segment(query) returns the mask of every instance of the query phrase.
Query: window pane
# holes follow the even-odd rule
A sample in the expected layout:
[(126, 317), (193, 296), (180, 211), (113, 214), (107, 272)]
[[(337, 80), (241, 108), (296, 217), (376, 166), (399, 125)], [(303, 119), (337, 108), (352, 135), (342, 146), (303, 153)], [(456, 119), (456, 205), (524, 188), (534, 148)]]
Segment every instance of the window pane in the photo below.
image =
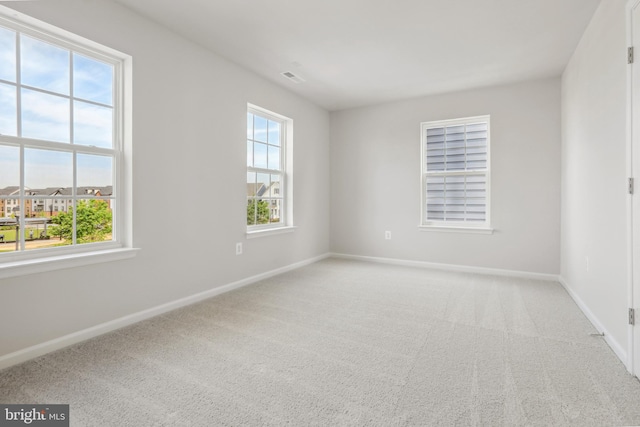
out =
[(84, 154), (77, 154), (77, 175), (78, 195), (88, 194), (94, 196), (108, 196), (112, 194), (113, 178), (113, 158), (108, 156), (104, 156)]
[[(16, 198), (12, 199), (8, 199), (4, 200), (5, 202), (5, 217), (15, 218), (20, 216), (20, 200)], [(18, 191), (15, 191), (14, 195), (18, 198)]]
[(0, 135), (17, 136), (17, 106), (16, 87), (14, 86), (0, 83)]
[(113, 105), (113, 66), (75, 53), (73, 55), (73, 79), (74, 97), (109, 105)]
[(256, 173), (254, 172), (247, 172), (247, 196), (251, 197), (255, 196), (257, 192), (256, 183)]
[(280, 123), (272, 121), (268, 121), (268, 143), (272, 145), (276, 145), (279, 146), (280, 144)]
[(281, 179), (280, 175), (274, 174), (273, 174), (269, 177), (271, 177), (271, 184), (269, 190), (269, 197), (282, 197), (280, 183), (281, 183)]
[(256, 223), (256, 200), (252, 198), (249, 198), (247, 202), (247, 225), (255, 225)]
[(27, 212), (31, 213), (26, 216), (33, 218), (46, 217), (46, 200), (43, 198), (37, 198), (35, 199), (27, 199)]
[(262, 143), (254, 143), (254, 166), (257, 168), (267, 168), (268, 165), (267, 160), (267, 145)]
[(0, 196), (8, 195), (19, 187), (20, 179), (20, 167), (19, 148), (7, 146), (0, 146)]
[(270, 223), (277, 223), (281, 222), (281, 199), (273, 199), (269, 201), (270, 217)]
[[(7, 205), (8, 200), (0, 200), (0, 206), (3, 206), (4, 214), (0, 221), (0, 253), (19, 251), (19, 244), (18, 233), (17, 222), (12, 214), (14, 206), (12, 204), (11, 206)], [(19, 211), (19, 205), (15, 206)]]
[(70, 134), (70, 107), (69, 100), (65, 98), (26, 89), (22, 89), (22, 136), (29, 138), (40, 139), (61, 142), (69, 142)]
[(113, 128), (113, 108), (98, 106), (79, 101), (74, 101), (74, 143), (104, 148), (113, 148), (112, 132)]
[(71, 194), (70, 190), (73, 183), (73, 166), (71, 153), (34, 149), (25, 149), (25, 186), (31, 189), (40, 189), (51, 188), (52, 190), (59, 189), (61, 195)]
[(268, 169), (279, 170), (280, 168), (280, 148), (278, 147), (273, 146), (269, 145), (268, 148)]
[(254, 117), (254, 140), (267, 143), (267, 119), (256, 115)]
[(24, 234), (26, 250), (31, 250), (64, 245), (68, 243), (58, 238), (53, 238), (51, 233), (53, 224), (44, 208), (44, 204), (42, 199), (26, 199), (26, 214)]
[(255, 223), (257, 225), (264, 224), (268, 224), (270, 221), (270, 214), (269, 201), (261, 199), (257, 199), (255, 202), (255, 214), (256, 212)]
[(16, 34), (14, 31), (1, 27), (0, 28), (0, 79), (7, 80), (7, 81), (16, 82)]
[(21, 78), (22, 84), (66, 95), (69, 95), (69, 80), (70, 76), (69, 65), (69, 51), (35, 39), (21, 33)]
[(247, 142), (247, 166), (249, 167), (253, 167), (254, 165), (253, 146), (253, 142), (249, 140)]
[(253, 119), (254, 115), (250, 113), (247, 113), (247, 139), (253, 139)]
[[(113, 224), (111, 204), (111, 200), (87, 199), (77, 201), (76, 214), (76, 243), (80, 244), (100, 242), (112, 240), (112, 228)], [(71, 210), (68, 215), (72, 215)]]
[(256, 195), (261, 197), (267, 195), (268, 188), (270, 187), (270, 175), (268, 174), (258, 173), (257, 176), (257, 180)]

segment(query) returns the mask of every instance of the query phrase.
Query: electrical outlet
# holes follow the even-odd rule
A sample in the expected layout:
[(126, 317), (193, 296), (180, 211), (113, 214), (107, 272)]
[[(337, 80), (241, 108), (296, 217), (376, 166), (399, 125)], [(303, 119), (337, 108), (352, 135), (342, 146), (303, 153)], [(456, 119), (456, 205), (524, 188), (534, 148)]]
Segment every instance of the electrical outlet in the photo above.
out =
[(236, 243), (236, 255), (241, 255), (243, 252), (243, 246), (241, 242), (237, 242), (239, 243)]
[(387, 240), (391, 240), (391, 231), (385, 231), (385, 239)]

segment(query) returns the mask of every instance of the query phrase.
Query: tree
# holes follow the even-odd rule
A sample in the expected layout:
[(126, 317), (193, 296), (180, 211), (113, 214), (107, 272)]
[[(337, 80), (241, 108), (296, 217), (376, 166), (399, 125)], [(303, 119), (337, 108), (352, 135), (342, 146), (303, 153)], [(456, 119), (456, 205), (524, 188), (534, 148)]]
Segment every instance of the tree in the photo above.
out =
[[(270, 214), (268, 202), (264, 200), (249, 200), (247, 207), (247, 225), (264, 224), (269, 223), (270, 218)], [(257, 208), (257, 216), (256, 213), (256, 206)]]
[[(79, 243), (85, 243), (99, 241), (103, 241), (106, 235), (112, 233), (112, 213), (106, 201), (102, 200), (82, 200), (77, 203), (76, 212), (76, 241)], [(52, 227), (50, 233), (60, 238), (71, 241), (73, 237), (73, 210), (67, 212), (62, 212), (52, 218), (52, 222), (57, 225)]]

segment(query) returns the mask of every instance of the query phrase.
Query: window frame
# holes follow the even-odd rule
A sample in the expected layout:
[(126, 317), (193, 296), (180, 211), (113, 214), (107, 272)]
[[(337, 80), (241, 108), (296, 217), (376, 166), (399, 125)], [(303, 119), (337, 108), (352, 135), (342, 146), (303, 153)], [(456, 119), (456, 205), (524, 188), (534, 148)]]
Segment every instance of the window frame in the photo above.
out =
[[(113, 110), (112, 149), (62, 142), (35, 139), (19, 136), (0, 135), (3, 146), (13, 146), (18, 148), (20, 155), (19, 206), (27, 206), (27, 200), (39, 200), (42, 196), (29, 195), (24, 180), (25, 149), (44, 149), (71, 153), (74, 162), (78, 154), (102, 154), (112, 158), (113, 197), (93, 197), (99, 199), (111, 200), (113, 237), (110, 241), (76, 244), (74, 233), (73, 245), (26, 250), (24, 234), (20, 233), (20, 250), (0, 254), (0, 278), (10, 277), (77, 266), (128, 258), (134, 256), (137, 250), (132, 247), (132, 86), (132, 58), (128, 55), (24, 14), (0, 5), (0, 25), (17, 33), (16, 39), (22, 34), (70, 51), (70, 56), (74, 53), (113, 65)], [(74, 164), (72, 195), (47, 197), (43, 199), (78, 200), (88, 199), (77, 192), (76, 164)], [(19, 127), (21, 105), (18, 97), (16, 101), (17, 120)], [(10, 83), (19, 91), (23, 87), (17, 74), (16, 81)], [(72, 90), (68, 95), (62, 95), (73, 104)], [(25, 217), (20, 215), (20, 228), (26, 224)], [(20, 72), (20, 63), (16, 62), (16, 73)], [(18, 49), (15, 54), (18, 60), (20, 53)], [(68, 125), (73, 128), (73, 119)], [(70, 76), (70, 84), (74, 83)]]
[[(489, 234), (494, 233), (491, 224), (491, 124), (490, 115), (482, 115), (455, 119), (421, 122), (420, 127), (420, 160), (421, 164), (420, 189), (421, 193), (420, 202), (420, 217), (419, 228), (423, 231), (444, 231)], [(486, 169), (467, 169), (457, 170), (427, 171), (427, 153), (426, 142), (427, 130), (437, 128), (460, 125), (469, 125), (487, 122)], [(484, 175), (486, 184), (485, 215), (485, 221), (473, 221), (463, 220), (459, 221), (447, 220), (427, 220), (427, 176), (459, 176)], [(465, 150), (467, 146), (465, 142)]]
[[(281, 201), (280, 212), (280, 221), (276, 223), (260, 224), (250, 225), (245, 223), (247, 238), (251, 238), (292, 231), (295, 227), (293, 226), (292, 175), (292, 158), (291, 154), (292, 150), (292, 146), (293, 120), (287, 117), (253, 104), (247, 103), (246, 115), (252, 114), (280, 124), (280, 170), (264, 168), (258, 168), (247, 164), (246, 159), (248, 154), (246, 150), (248, 137), (245, 140), (245, 175), (249, 173), (255, 173), (276, 174), (280, 175), (280, 185), (278, 197), (270, 197), (266, 200), (273, 200), (278, 199)], [(246, 215), (246, 207), (250, 196), (247, 194), (245, 197), (245, 217)], [(271, 211), (271, 204), (269, 208)]]

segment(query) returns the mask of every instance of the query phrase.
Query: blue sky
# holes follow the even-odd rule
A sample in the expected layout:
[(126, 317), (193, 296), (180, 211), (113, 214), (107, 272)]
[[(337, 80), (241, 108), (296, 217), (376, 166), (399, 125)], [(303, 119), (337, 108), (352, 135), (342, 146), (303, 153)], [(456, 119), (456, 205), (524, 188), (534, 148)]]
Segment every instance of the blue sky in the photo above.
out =
[[(72, 131), (74, 144), (112, 148), (113, 101), (112, 96), (113, 66), (79, 54), (60, 48), (25, 35), (20, 35), (20, 76), (22, 84), (31, 88), (16, 86), (16, 32), (0, 27), (0, 134), (17, 136), (17, 99), (19, 90), (21, 95), (22, 137), (70, 143)], [(73, 163), (71, 154), (43, 150), (25, 149), (25, 185), (30, 188), (57, 187), (66, 187), (72, 184)], [(82, 154), (78, 154), (77, 174), (79, 186), (91, 185), (100, 186), (112, 185), (112, 161), (110, 157)], [(0, 188), (20, 183), (17, 164), (19, 152), (17, 148), (0, 146)], [(73, 126), (70, 118), (73, 106)], [(68, 98), (73, 90), (73, 99)], [(46, 93), (36, 89), (44, 90), (53, 93)]]
[[(281, 124), (275, 121), (269, 120), (261, 116), (247, 113), (247, 166), (266, 169), (280, 169), (281, 152), (280, 141)], [(277, 179), (277, 175), (273, 175), (270, 181), (269, 175), (270, 174), (261, 174), (247, 173), (247, 183), (257, 182), (267, 184)]]

